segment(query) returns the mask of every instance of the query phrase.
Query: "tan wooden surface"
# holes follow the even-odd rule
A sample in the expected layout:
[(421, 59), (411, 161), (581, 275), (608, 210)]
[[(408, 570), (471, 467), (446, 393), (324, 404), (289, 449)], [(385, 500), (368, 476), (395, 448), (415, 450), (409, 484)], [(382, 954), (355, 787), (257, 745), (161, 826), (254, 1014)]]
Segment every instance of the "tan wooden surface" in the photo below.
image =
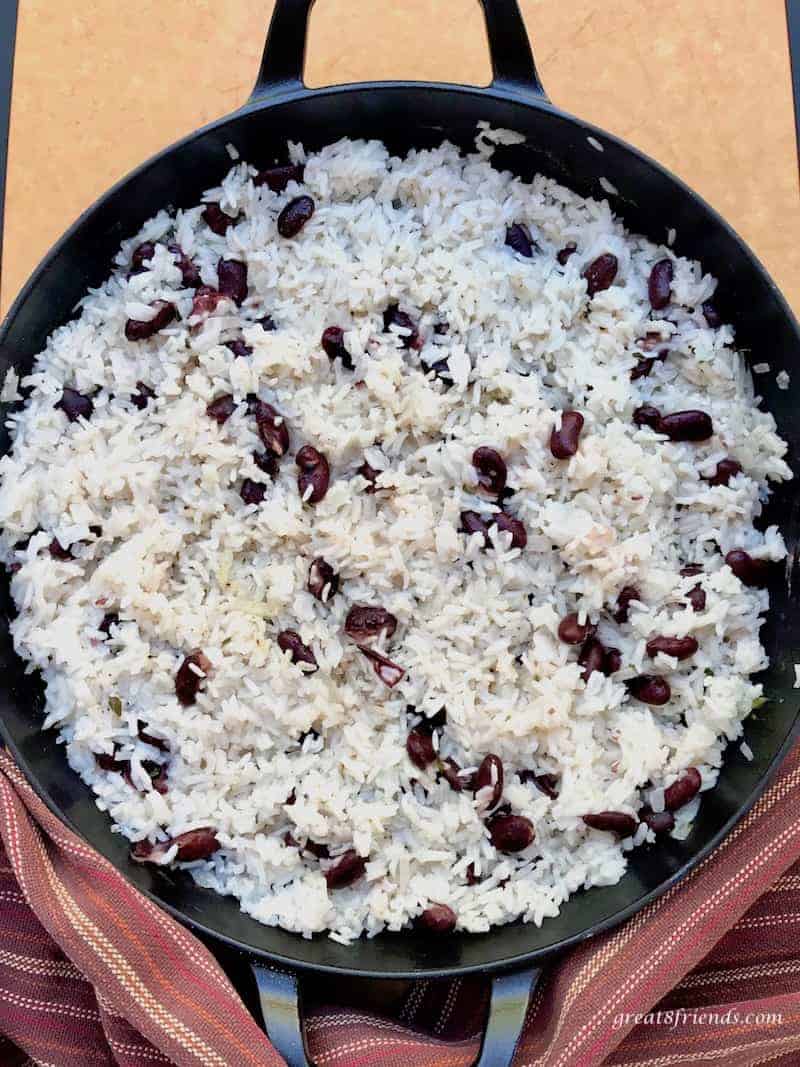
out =
[[(795, 308), (800, 310), (800, 213), (783, 0), (521, 0), (541, 75), (552, 101), (630, 140), (677, 172), (725, 215), (761, 256)], [(263, 0), (20, 0), (0, 311), (4, 311), (40, 257), (78, 213), (115, 180), (154, 151), (244, 101), (254, 78), (272, 3)], [(307, 79), (312, 85), (370, 77), (405, 77), (486, 83), (490, 69), (476, 0), (319, 0), (312, 22)]]

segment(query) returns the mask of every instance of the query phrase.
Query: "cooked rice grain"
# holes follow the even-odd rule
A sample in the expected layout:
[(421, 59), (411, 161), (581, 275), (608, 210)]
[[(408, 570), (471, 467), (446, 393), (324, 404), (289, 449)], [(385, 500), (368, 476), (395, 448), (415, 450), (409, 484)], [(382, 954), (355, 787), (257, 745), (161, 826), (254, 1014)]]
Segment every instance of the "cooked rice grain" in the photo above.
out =
[[(518, 918), (541, 924), (578, 888), (614, 883), (622, 876), (631, 844), (585, 826), (583, 813), (610, 810), (636, 814), (645, 790), (658, 792), (693, 764), (711, 789), (723, 752), (762, 691), (748, 677), (767, 664), (758, 633), (768, 594), (742, 585), (722, 560), (734, 546), (775, 561), (786, 553), (778, 531), (753, 528), (769, 481), (790, 477), (772, 417), (754, 406), (751, 380), (728, 325), (710, 330), (701, 312), (716, 284), (699, 266), (626, 231), (606, 202), (586, 200), (541, 176), (528, 185), (487, 162), (493, 139), (483, 130), (479, 154), (463, 157), (451, 144), (393, 159), (380, 143), (341, 141), (311, 155), (290, 145), (292, 162), (305, 162), (305, 179), (276, 194), (242, 161), (204, 199), (240, 220), (219, 236), (201, 221), (203, 206), (155, 216), (121, 249), (113, 275), (83, 300), (79, 317), (54, 332), (22, 386), (31, 393), (23, 409), (8, 415), (14, 448), (2, 461), (2, 559), (21, 566), (12, 577), (15, 646), (47, 685), (44, 726), (58, 729), (70, 760), (120, 832), (136, 842), (213, 826), (222, 848), (190, 867), (198, 883), (235, 896), (257, 920), (306, 934), (327, 929), (340, 941), (405, 926), (431, 904), (449, 904), (463, 930), (477, 931)], [(473, 771), (490, 752), (505, 764), (505, 802), (535, 825), (536, 841), (519, 853), (502, 855), (492, 847), (480, 802), (407, 759), (408, 728), (444, 707), (448, 721), (436, 739), (439, 755)], [(520, 551), (495, 530), (492, 547), (459, 532), (461, 511), (490, 512), (470, 457), (483, 444), (504, 456), (513, 493), (504, 506), (524, 523), (528, 545)], [(220, 257), (247, 262), (248, 298), (196, 318), (170, 243), (196, 262), (204, 284), (215, 288)], [(398, 618), (397, 633), (372, 645), (406, 671), (396, 688), (384, 686), (342, 626), (354, 604), (378, 604)], [(622, 670), (583, 681), (576, 649), (557, 639), (558, 623), (570, 611), (590, 615), (603, 642), (621, 650)], [(700, 443), (674, 443), (632, 423), (632, 411), (644, 403), (668, 412), (698, 407), (713, 416), (714, 436)], [(292, 443), (273, 483), (252, 460), (263, 447), (244, 398), (255, 393), (286, 417)], [(350, 887), (328, 891), (322, 861), (291, 843), (308, 841), (367, 857), (366, 875)], [(305, 443), (323, 451), (331, 466), (330, 489), (316, 506), (302, 506), (293, 455)], [(174, 675), (188, 653), (199, 648), (213, 664), (191, 705), (178, 703)], [(623, 682), (648, 670), (668, 676), (673, 698), (661, 709), (634, 702)], [(577, 455), (555, 460), (548, 441), (565, 408), (585, 416)], [(148, 341), (125, 340), (126, 319), (147, 320), (157, 299), (175, 303), (178, 317)], [(664, 256), (674, 263), (671, 307), (652, 316), (646, 293), (650, 268)], [(316, 212), (294, 240), (277, 236), (278, 211), (299, 194), (314, 197)], [(645, 656), (651, 635), (696, 636), (700, 651), (685, 662)], [(583, 270), (606, 252), (619, 260), (615, 283), (588, 302)], [(631, 383), (639, 340), (650, 332), (668, 341), (669, 356)], [(383, 332), (383, 310), (396, 303), (418, 323), (424, 347), (403, 347), (402, 331)], [(309, 563), (319, 556), (341, 577), (336, 596), (319, 601), (307, 589)], [(65, 385), (93, 398), (92, 419), (70, 423), (55, 406)], [(279, 651), (276, 634), (296, 630), (320, 666), (313, 674)], [(325, 355), (319, 338), (332, 325), (341, 326), (354, 370)], [(516, 255), (504, 242), (512, 223), (526, 224), (535, 243), (531, 259)], [(625, 584), (642, 592), (622, 626), (607, 611)], [(725, 488), (702, 480), (728, 455), (745, 470)], [(516, 777), (523, 768), (559, 777), (556, 799)], [(143, 241), (157, 242), (148, 270), (128, 276), (131, 251)], [(169, 760), (167, 793), (153, 790), (144, 760)], [(222, 425), (205, 415), (209, 402), (230, 393), (236, 409)], [(245, 477), (266, 484), (264, 503), (246, 506), (238, 493)], [(95, 752), (130, 761), (130, 777), (97, 767)], [(139, 721), (169, 744), (166, 757), (139, 737)], [(129, 401), (139, 382), (157, 394), (141, 410)], [(702, 581), (706, 609), (691, 611), (685, 596)], [(75, 558), (55, 560), (46, 548), (55, 537)], [(679, 813), (675, 834), (686, 834), (696, 803)], [(239, 337), (253, 353), (236, 359), (225, 343)], [(120, 616), (107, 640), (97, 627), (109, 611)], [(378, 474), (374, 486), (357, 472), (365, 460)], [(703, 576), (681, 577), (686, 563), (703, 563)], [(571, 241), (578, 246), (562, 267), (555, 255)]]

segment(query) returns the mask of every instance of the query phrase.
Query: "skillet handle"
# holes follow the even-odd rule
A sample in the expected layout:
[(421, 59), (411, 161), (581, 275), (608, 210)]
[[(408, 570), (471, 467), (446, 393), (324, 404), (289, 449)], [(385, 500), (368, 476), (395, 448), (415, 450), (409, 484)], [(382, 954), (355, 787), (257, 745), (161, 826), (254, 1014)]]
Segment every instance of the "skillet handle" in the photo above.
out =
[[(250, 103), (272, 94), (286, 95), (304, 89), (303, 79), (309, 15), (315, 0), (276, 0), (256, 84), (250, 98)], [(525, 97), (547, 98), (536, 69), (529, 41), (517, 0), (480, 0), (484, 13), (493, 73), (491, 87)]]
[(287, 1067), (312, 1067), (301, 1019), (301, 997), (297, 974), (251, 961), (251, 968), (256, 982), (262, 1018), (262, 1025), (274, 1047), (287, 1063)]
[[(530, 999), (542, 972), (541, 968), (534, 967), (520, 971), (497, 975), (492, 978), (490, 1002), (486, 1026), (478, 1057), (472, 1067), (510, 1067), (523, 1028)], [(313, 1067), (303, 1029), (301, 1014), (301, 997), (297, 974), (250, 961), (257, 985), (263, 1024), (270, 1040), (289, 1067)]]

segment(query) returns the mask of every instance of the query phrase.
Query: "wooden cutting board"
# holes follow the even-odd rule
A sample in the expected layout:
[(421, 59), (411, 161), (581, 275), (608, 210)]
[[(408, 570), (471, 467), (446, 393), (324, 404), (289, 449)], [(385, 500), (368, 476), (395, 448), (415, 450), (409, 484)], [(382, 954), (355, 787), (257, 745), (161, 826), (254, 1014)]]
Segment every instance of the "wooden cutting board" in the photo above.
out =
[[(796, 309), (800, 309), (800, 219), (786, 30), (782, 0), (521, 0), (542, 78), (553, 101), (634, 143), (672, 169), (720, 210), (754, 248)], [(138, 0), (134, 5), (110, 0), (75, 5), (58, 0), (21, 0), (18, 31), (9, 164), (6, 233), (0, 308), (3, 313), (39, 259), (71, 221), (113, 182), (153, 152), (243, 102), (254, 80), (271, 6), (268, 0)], [(307, 78), (312, 85), (368, 78), (398, 77), (486, 83), (490, 71), (477, 0), (320, 0), (313, 15)]]

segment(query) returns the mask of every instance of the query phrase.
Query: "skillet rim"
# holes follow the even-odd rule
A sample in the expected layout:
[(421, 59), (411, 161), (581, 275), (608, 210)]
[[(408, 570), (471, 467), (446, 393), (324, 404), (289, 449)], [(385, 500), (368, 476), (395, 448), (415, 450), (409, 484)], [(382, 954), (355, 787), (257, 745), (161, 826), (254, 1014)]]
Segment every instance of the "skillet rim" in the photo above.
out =
[[(456, 95), (474, 100), (476, 114), (487, 99), (547, 112), (586, 135), (598, 137), (652, 169), (672, 183), (677, 193), (692, 200), (705, 214), (708, 222), (734, 241), (751, 269), (761, 276), (781, 317), (792, 330), (800, 350), (800, 326), (788, 303), (768, 271), (740, 235), (711, 205), (675, 174), (642, 151), (617, 136), (556, 106), (533, 89), (526, 92), (514, 86), (467, 86), (454, 83), (392, 80), (360, 82), (314, 89), (298, 85), (265, 94), (257, 91), (243, 106), (195, 130), (154, 154), (125, 175), (88, 206), (46, 253), (14, 299), (0, 327), (0, 346), (5, 343), (14, 321), (41, 277), (87, 221), (103, 204), (159, 162), (240, 118), (297, 101), (388, 91), (394, 93), (420, 92)], [(761, 797), (800, 734), (800, 703), (793, 723), (752, 789), (718, 830), (670, 876), (641, 897), (582, 930), (555, 943), (488, 962), (382, 970), (297, 959), (284, 953), (263, 949), (216, 930), (159, 897), (152, 890), (137, 885), (100, 849), (101, 854), (137, 890), (188, 928), (256, 959), (269, 961), (296, 971), (361, 978), (422, 979), (493, 973), (546, 960), (622, 923), (665, 893), (707, 858)], [(83, 835), (52, 799), (46, 786), (31, 771), (4, 719), (0, 715), (0, 735), (33, 789), (51, 811), (84, 841)], [(355, 958), (361, 938), (350, 946)]]

